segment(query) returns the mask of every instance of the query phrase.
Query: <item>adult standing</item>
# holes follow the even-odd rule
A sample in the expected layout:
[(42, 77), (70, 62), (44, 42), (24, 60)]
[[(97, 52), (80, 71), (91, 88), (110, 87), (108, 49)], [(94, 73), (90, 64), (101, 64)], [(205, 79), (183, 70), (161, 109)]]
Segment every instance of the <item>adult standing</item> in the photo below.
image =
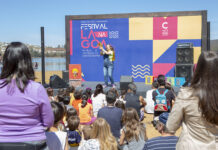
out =
[(111, 82), (111, 85), (114, 89), (115, 87), (113, 76), (114, 66), (115, 56), (115, 52), (113, 47), (109, 44), (107, 44), (106, 49), (106, 51), (100, 43), (99, 49), (100, 47), (101, 51), (100, 54), (103, 55), (104, 61), (104, 66), (103, 70), (104, 74), (104, 81), (105, 83), (104, 88), (108, 86), (108, 78), (109, 78)]
[(217, 93), (218, 87), (217, 81), (218, 77), (218, 70), (217, 66), (218, 62), (218, 56), (217, 52), (210, 51), (208, 52), (202, 52), (199, 58), (195, 72), (192, 80), (191, 81), (191, 86), (182, 88), (177, 97), (171, 113), (167, 122), (166, 126), (168, 130), (173, 133), (179, 128), (182, 122), (182, 131), (177, 144), (176, 147), (177, 150), (214, 150), (218, 148), (218, 91)]
[(52, 126), (54, 119), (53, 114), (47, 93), (42, 85), (34, 81), (35, 77), (32, 65), (31, 56), (27, 47), (27, 46), (22, 43), (18, 42), (11, 42), (7, 47), (3, 57), (3, 67), (2, 72), (0, 78), (0, 111), (0, 149), (12, 149), (21, 150), (34, 149), (39, 150), (47, 148), (46, 143), (45, 128)]

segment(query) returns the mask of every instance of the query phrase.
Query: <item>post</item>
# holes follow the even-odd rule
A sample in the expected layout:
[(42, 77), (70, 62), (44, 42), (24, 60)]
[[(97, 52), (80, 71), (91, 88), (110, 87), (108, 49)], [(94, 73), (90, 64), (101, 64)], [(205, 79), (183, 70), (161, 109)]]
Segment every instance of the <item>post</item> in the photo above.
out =
[(42, 79), (42, 83), (44, 86), (45, 82), (45, 58), (44, 53), (45, 49), (44, 36), (44, 27), (41, 27), (41, 67)]

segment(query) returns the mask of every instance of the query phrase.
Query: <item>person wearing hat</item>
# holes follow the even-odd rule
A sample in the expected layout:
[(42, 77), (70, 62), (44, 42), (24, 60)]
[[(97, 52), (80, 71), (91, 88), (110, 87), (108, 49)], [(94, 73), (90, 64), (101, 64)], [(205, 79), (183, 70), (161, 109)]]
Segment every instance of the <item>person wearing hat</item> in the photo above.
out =
[(173, 134), (169, 133), (166, 127), (166, 123), (168, 119), (169, 113), (165, 112), (161, 114), (160, 114), (158, 122), (157, 120), (156, 129), (158, 130), (161, 135), (161, 136), (149, 139), (150, 140), (147, 140), (144, 146), (144, 149), (142, 150), (149, 150), (153, 149), (158, 150), (175, 150), (176, 148), (176, 144), (178, 140), (178, 137)]

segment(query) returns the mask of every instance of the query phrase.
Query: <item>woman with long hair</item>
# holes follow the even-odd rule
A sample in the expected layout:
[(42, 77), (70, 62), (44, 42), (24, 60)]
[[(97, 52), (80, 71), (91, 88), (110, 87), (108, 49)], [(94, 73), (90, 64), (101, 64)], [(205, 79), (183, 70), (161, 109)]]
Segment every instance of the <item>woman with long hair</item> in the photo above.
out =
[(115, 88), (115, 86), (113, 76), (114, 65), (115, 57), (115, 52), (113, 47), (111, 46), (113, 45), (107, 44), (106, 46), (106, 50), (104, 49), (102, 45), (100, 45), (101, 52), (100, 53), (102, 56), (103, 54), (104, 62), (104, 66), (103, 70), (104, 74), (104, 81), (105, 83), (104, 88), (108, 86), (108, 78), (110, 79), (112, 87)]
[(31, 56), (27, 47), (27, 46), (20, 42), (11, 42), (7, 47), (4, 54), (3, 59), (3, 67), (2, 72), (0, 78), (0, 119), (0, 149), (17, 149), (15, 150), (32, 149), (40, 150), (47, 148), (46, 143), (45, 128), (52, 127), (54, 119), (53, 114), (47, 93), (42, 85), (34, 81), (35, 78), (33, 69), (32, 64)]
[(95, 141), (99, 142), (100, 146), (100, 150), (117, 150), (117, 145), (118, 147), (115, 137), (112, 135), (109, 124), (107, 123), (105, 119), (101, 118), (99, 118), (93, 123), (92, 134), (91, 138), (97, 140)]
[(103, 91), (103, 86), (101, 84), (97, 84), (99, 85), (96, 85), (96, 89), (95, 90), (93, 95), (92, 93), (91, 100), (92, 98), (93, 112), (95, 117), (97, 117), (97, 116), (99, 109), (105, 106), (106, 106), (107, 102), (106, 104), (106, 96)]
[(194, 73), (193, 79), (191, 81), (191, 86), (182, 88), (177, 97), (173, 108), (171, 112), (166, 125), (169, 132), (173, 133), (179, 128), (182, 122), (182, 132), (179, 138), (179, 140), (176, 146), (176, 149), (181, 150), (191, 150), (195, 149), (208, 150), (215, 150), (218, 146), (218, 141), (217, 143), (218, 135), (218, 83), (218, 70), (217, 66), (218, 62), (218, 56), (217, 52), (210, 51), (208, 52), (202, 52), (198, 60), (197, 67)]
[(146, 131), (145, 126), (144, 124), (140, 123), (139, 118), (137, 111), (133, 108), (127, 108), (123, 113), (122, 122), (124, 126), (122, 130), (121, 136), (120, 139), (120, 145), (123, 145), (125, 140), (128, 144), (126, 145), (124, 145), (124, 149), (135, 150), (142, 150), (144, 146), (145, 142), (147, 139)]

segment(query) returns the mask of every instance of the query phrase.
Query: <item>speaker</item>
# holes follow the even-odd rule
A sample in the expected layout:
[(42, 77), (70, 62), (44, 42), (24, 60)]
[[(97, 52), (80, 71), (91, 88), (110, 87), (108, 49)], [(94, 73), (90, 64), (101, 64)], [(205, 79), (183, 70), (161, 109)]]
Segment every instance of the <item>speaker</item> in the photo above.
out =
[(67, 83), (69, 83), (69, 70), (65, 70), (67, 71), (62, 71), (62, 76), (63, 80)]
[(176, 68), (175, 69), (176, 73), (176, 77), (185, 77), (185, 80), (189, 82), (190, 82), (193, 74), (193, 65), (191, 64), (176, 64)]
[(50, 79), (49, 84), (51, 88), (67, 88), (67, 83), (57, 75), (52, 75), (54, 76), (50, 76)]
[(193, 48), (187, 47), (180, 47), (176, 49), (176, 64), (193, 64)]
[(131, 83), (133, 83), (133, 79), (132, 76), (121, 76), (120, 79), (120, 90), (127, 90), (128, 89), (128, 85)]

